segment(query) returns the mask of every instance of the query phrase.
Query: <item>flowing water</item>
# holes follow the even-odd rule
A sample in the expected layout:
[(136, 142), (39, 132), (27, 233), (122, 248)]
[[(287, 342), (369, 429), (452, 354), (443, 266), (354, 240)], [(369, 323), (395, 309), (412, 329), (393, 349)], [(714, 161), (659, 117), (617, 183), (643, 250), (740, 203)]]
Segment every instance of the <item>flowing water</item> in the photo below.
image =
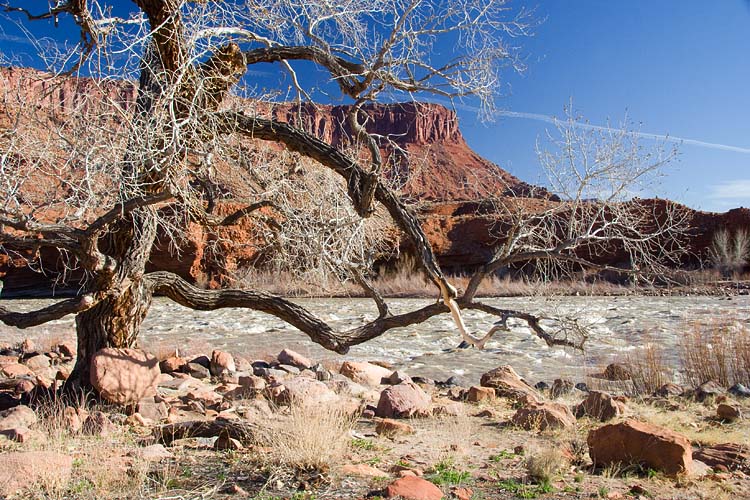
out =
[[(729, 299), (716, 297), (595, 297), (570, 297), (495, 298), (484, 301), (500, 307), (520, 310), (546, 316), (573, 316), (591, 332), (584, 352), (548, 346), (533, 334), (523, 322), (510, 320), (510, 331), (497, 333), (483, 351), (472, 349), (455, 349), (461, 338), (448, 314), (435, 317), (422, 324), (390, 331), (381, 337), (352, 348), (345, 358), (332, 353), (309, 341), (305, 335), (278, 319), (255, 311), (232, 309), (204, 312), (187, 309), (163, 298), (156, 299), (143, 325), (141, 341), (147, 349), (163, 353), (177, 349), (187, 353), (208, 352), (215, 347), (254, 359), (277, 353), (283, 348), (291, 348), (316, 360), (337, 359), (382, 360), (407, 369), (408, 373), (443, 380), (455, 374), (466, 383), (475, 383), (483, 372), (503, 364), (509, 364), (530, 381), (547, 380), (562, 376), (577, 380), (612, 361), (624, 360), (627, 355), (637, 356), (639, 347), (651, 342), (665, 347), (671, 364), (678, 366), (678, 339), (696, 322), (709, 323), (728, 319), (750, 325), (750, 297), (742, 296)], [(365, 299), (299, 299), (295, 300), (339, 329), (348, 329), (376, 316), (377, 311), (372, 301)], [(27, 337), (37, 340), (43, 345), (53, 339), (72, 336), (74, 329), (73, 318), (67, 318), (24, 331), (0, 324), (0, 341), (14, 342)], [(466, 311), (465, 320), (470, 331), (483, 335), (497, 318), (478, 312)], [(391, 299), (393, 314), (430, 303), (423, 299)], [(49, 304), (46, 300), (1, 301), (3, 306), (18, 310), (29, 310)]]

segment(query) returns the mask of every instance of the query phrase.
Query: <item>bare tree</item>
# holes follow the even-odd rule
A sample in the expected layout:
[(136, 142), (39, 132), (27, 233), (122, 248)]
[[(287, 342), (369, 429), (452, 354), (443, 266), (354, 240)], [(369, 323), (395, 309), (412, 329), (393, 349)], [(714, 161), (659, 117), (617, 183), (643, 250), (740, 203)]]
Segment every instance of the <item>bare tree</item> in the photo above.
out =
[[(77, 72), (91, 75), (99, 86), (67, 113), (47, 118), (22, 105), (11, 110), (9, 133), (4, 136), (3, 181), (10, 186), (2, 201), (3, 245), (17, 249), (57, 248), (70, 258), (70, 266), (83, 268), (89, 278), (78, 296), (25, 315), (1, 309), (0, 318), (7, 324), (25, 328), (76, 313), (78, 360), (72, 377), (86, 383), (89, 359), (100, 347), (132, 345), (156, 292), (192, 308), (246, 307), (261, 310), (288, 321), (325, 347), (340, 352), (398, 326), (404, 326), (450, 310), (468, 341), (455, 300), (457, 293), (440, 270), (417, 218), (382, 180), (381, 138), (368, 134), (363, 104), (389, 94), (408, 96), (429, 92), (454, 99), (473, 95), (490, 111), (502, 65), (517, 64), (514, 48), (503, 40), (527, 34), (527, 13), (510, 9), (506, 1), (458, 0), (436, 4), (414, 0), (336, 2), (272, 0), (257, 2), (179, 2), (175, 0), (136, 0), (128, 17), (114, 17), (107, 3), (70, 0), (37, 14), (25, 6), (3, 5), (4, 10), (32, 21), (71, 16), (81, 30), (77, 52), (45, 55), (66, 76)], [(218, 227), (274, 209), (274, 196), (258, 196), (272, 185), (255, 182), (257, 188), (244, 191), (252, 203), (222, 218), (212, 213), (218, 175), (224, 163), (235, 161), (250, 170), (263, 169), (242, 154), (241, 138), (279, 143), (289, 151), (317, 162), (341, 177), (352, 212), (362, 219), (372, 216), (380, 205), (413, 243), (426, 274), (438, 287), (444, 302), (394, 317), (360, 270), (353, 273), (378, 303), (379, 318), (351, 330), (339, 333), (305, 309), (280, 297), (243, 290), (202, 290), (169, 273), (144, 271), (160, 225), (175, 238), (188, 220)], [(313, 95), (297, 71), (299, 62), (315, 65), (331, 75), (327, 92), (334, 88), (353, 103), (348, 119), (353, 138), (370, 152), (365, 161), (343, 153), (302, 129), (238, 107), (229, 95), (239, 82), (249, 83), (250, 68), (262, 63), (279, 63), (301, 101)], [(137, 79), (137, 97), (131, 107), (113, 95), (109, 80)], [(367, 259), (341, 248), (324, 259), (340, 268), (361, 268)], [(340, 242), (339, 227), (309, 226), (289, 211), (280, 215), (289, 227), (315, 227), (315, 233)], [(459, 50), (448, 56), (432, 56), (432, 49), (440, 39), (451, 40)], [(31, 134), (32, 125), (46, 124), (46, 135)]]
[[(384, 180), (382, 150), (389, 138), (368, 133), (367, 103), (383, 98), (437, 95), (454, 99), (472, 96), (490, 114), (503, 66), (520, 66), (511, 40), (529, 33), (528, 13), (510, 8), (506, 0), (453, 0), (445, 3), (404, 0), (193, 2), (170, 0), (137, 0), (127, 17), (114, 17), (105, 2), (70, 0), (37, 14), (21, 6), (3, 5), (5, 11), (29, 21), (71, 16), (81, 30), (76, 52), (45, 54), (58, 71), (61, 86), (75, 74), (90, 75), (85, 92), (66, 108), (52, 113), (11, 92), (4, 96), (6, 113), (1, 145), (0, 242), (7, 252), (32, 252), (44, 247), (57, 249), (72, 268), (82, 270), (86, 277), (77, 296), (27, 314), (0, 308), (0, 321), (23, 329), (75, 313), (79, 355), (71, 379), (87, 384), (90, 357), (100, 348), (133, 346), (154, 294), (161, 294), (187, 307), (204, 310), (232, 307), (256, 309), (283, 319), (326, 348), (340, 353), (392, 329), (422, 322), (435, 315), (451, 313), (465, 343), (480, 347), (511, 318), (523, 320), (550, 345), (581, 345), (586, 331), (574, 321), (553, 323), (524, 312), (493, 307), (474, 299), (479, 282), (502, 266), (523, 261), (561, 262), (597, 267), (592, 255), (616, 239), (628, 250), (632, 264), (624, 272), (635, 271), (669, 253), (676, 218), (672, 212), (654, 214), (651, 206), (621, 203), (627, 188), (668, 160), (643, 155), (630, 132), (615, 133), (605, 145), (575, 135), (578, 129), (564, 127), (560, 153), (541, 155), (565, 201), (540, 211), (529, 211), (514, 200), (497, 202), (512, 219), (497, 218), (501, 244), (493, 259), (481, 268), (461, 297), (444, 276), (415, 214)], [(167, 271), (146, 272), (146, 264), (158, 237), (178, 241), (189, 223), (216, 228), (234, 225), (251, 217), (256, 225), (259, 240), (273, 247), (278, 260), (289, 268), (320, 268), (358, 282), (378, 306), (378, 318), (339, 332), (299, 305), (272, 294), (240, 289), (205, 290)], [(274, 98), (255, 90), (251, 69), (261, 63), (278, 63), (299, 102), (317, 95), (299, 70), (313, 65), (331, 75), (321, 92), (335, 91), (352, 103), (347, 118), (354, 153), (338, 150), (301, 126), (276, 120), (268, 110), (231, 95)], [(386, 215), (411, 243), (421, 268), (439, 292), (440, 301), (395, 316), (367, 277)], [(467, 333), (460, 309), (476, 309), (501, 318), (483, 339)], [(271, 159), (249, 142), (280, 145), (284, 151)], [(445, 56), (434, 50), (440, 40), (448, 41), (457, 51)], [(584, 199), (592, 193), (600, 198), (607, 181), (612, 193), (600, 203)], [(312, 186), (325, 186), (326, 200), (312, 195)], [(563, 188), (576, 180), (582, 187), (572, 194)]]
[(740, 273), (750, 260), (750, 232), (743, 228), (741, 228), (732, 233), (726, 229), (719, 229), (714, 233), (711, 246), (709, 249), (709, 257), (714, 267), (720, 271), (724, 277), (729, 278), (736, 273)]

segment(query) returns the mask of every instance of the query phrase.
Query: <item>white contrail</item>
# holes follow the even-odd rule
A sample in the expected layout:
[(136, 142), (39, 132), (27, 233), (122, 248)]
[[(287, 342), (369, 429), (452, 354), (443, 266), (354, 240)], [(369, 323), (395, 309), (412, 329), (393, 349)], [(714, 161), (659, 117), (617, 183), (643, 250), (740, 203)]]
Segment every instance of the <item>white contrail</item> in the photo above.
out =
[[(730, 145), (709, 142), (692, 139), (660, 134), (636, 131), (631, 132), (640, 137), (651, 139), (663, 140), (669, 142), (734, 152), (748, 154), (750, 154), (750, 148), (741, 147)], [(563, 122), (553, 116), (535, 113), (498, 110), (495, 114), (511, 118), (519, 118), (545, 122), (552, 124), (557, 124)], [(577, 127), (588, 129), (608, 131), (621, 130), (617, 128), (590, 124), (583, 122), (572, 122)], [(450, 103), (440, 102), (440, 104), (475, 112), (479, 112), (479, 108), (461, 103)]]
[[(651, 139), (656, 139), (671, 142), (734, 152), (750, 154), (750, 148), (746, 148), (724, 144), (714, 143), (692, 139), (660, 134), (636, 131), (631, 132), (640, 137)], [(553, 124), (559, 123), (562, 121), (554, 117), (542, 114), (522, 112), (504, 111), (500, 110), (498, 114), (503, 116), (541, 121)], [(575, 126), (580, 128), (606, 131), (611, 130), (620, 130), (616, 128), (591, 124), (582, 122), (572, 122)]]

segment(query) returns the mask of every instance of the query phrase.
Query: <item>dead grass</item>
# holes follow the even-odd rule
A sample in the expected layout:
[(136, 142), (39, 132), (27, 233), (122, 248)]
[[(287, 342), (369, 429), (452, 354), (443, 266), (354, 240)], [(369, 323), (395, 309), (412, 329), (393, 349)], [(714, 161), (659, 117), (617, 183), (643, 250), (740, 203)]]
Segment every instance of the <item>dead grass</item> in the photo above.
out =
[(354, 425), (354, 416), (341, 405), (333, 404), (307, 404), (294, 400), (289, 406), (287, 414), (277, 419), (263, 421), (257, 436), (257, 445), (269, 451), (264, 458), (272, 468), (277, 467), (299, 470), (311, 470), (326, 471), (334, 464), (339, 463), (346, 452), (351, 441), (350, 432)]
[(681, 337), (679, 345), (680, 358), (686, 381), (696, 386), (709, 381), (713, 381), (727, 388), (735, 383), (750, 384), (750, 327), (745, 323), (730, 318), (726, 320), (716, 320), (709, 323), (694, 323), (685, 335)]
[(625, 360), (625, 364), (630, 372), (634, 395), (640, 396), (653, 394), (658, 389), (664, 385), (674, 381), (674, 373), (668, 361), (665, 350), (659, 345), (653, 342), (646, 342), (644, 346), (628, 354)]
[(107, 409), (89, 405), (86, 395), (74, 400), (62, 398), (44, 402), (35, 408), (39, 419), (33, 428), (37, 435), (23, 448), (28, 450), (51, 451), (73, 456), (73, 468), (70, 482), (53, 489), (42, 482), (27, 485), (24, 498), (65, 499), (72, 498), (86, 500), (132, 498), (153, 498), (153, 495), (166, 490), (169, 482), (169, 464), (151, 464), (138, 454), (139, 447), (136, 441), (137, 435), (124, 425), (113, 424), (111, 431), (105, 435), (93, 435), (85, 434), (69, 424), (72, 413), (84, 415), (99, 410)]
[[(509, 276), (499, 277), (493, 275), (484, 279), (477, 292), (478, 297), (511, 296), (602, 295), (620, 295), (628, 293), (628, 287), (603, 281), (590, 282), (583, 280), (547, 281), (520, 279), (514, 279)], [(328, 297), (345, 296), (356, 297), (363, 296), (363, 290), (354, 282), (340, 283), (332, 279), (313, 283), (304, 281), (289, 273), (267, 272), (255, 269), (245, 269), (235, 277), (236, 284), (264, 290), (279, 295), (294, 297)], [(379, 275), (373, 280), (373, 284), (385, 297), (435, 297), (437, 292), (433, 284), (426, 280), (413, 259), (403, 258), (394, 269), (380, 270)], [(461, 275), (451, 275), (448, 280), (460, 290), (465, 290), (469, 283), (471, 276)]]
[(564, 471), (569, 465), (568, 459), (563, 454), (560, 448), (549, 443), (536, 442), (529, 446), (525, 455), (525, 467), (529, 478), (537, 482), (550, 483), (556, 479), (560, 473)]

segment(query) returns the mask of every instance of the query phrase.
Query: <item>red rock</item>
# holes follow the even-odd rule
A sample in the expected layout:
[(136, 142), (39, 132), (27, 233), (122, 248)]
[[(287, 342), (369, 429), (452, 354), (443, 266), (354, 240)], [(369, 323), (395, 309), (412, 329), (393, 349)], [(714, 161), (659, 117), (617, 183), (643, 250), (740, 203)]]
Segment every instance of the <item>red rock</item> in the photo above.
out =
[(29, 368), (36, 373), (39, 373), (40, 370), (44, 370), (50, 368), (50, 358), (43, 354), (39, 354), (29, 358), (24, 361), (24, 364)]
[(512, 418), (514, 424), (527, 430), (536, 430), (543, 431), (549, 429), (564, 429), (573, 427), (576, 422), (575, 417), (567, 406), (557, 403), (548, 402), (540, 403), (536, 403), (532, 401), (528, 403), (525, 407), (519, 408)]
[(20, 405), (0, 412), (0, 429), (6, 429), (26, 427), (30, 427), (37, 422), (37, 417), (34, 411), (24, 405)]
[(128, 456), (133, 456), (141, 458), (149, 462), (156, 462), (173, 457), (173, 454), (164, 447), (164, 445), (157, 443), (158, 444), (153, 444), (128, 453)]
[(494, 400), (496, 396), (494, 388), (490, 387), (473, 386), (469, 388), (467, 396), (467, 401), (472, 402), (477, 402), (485, 400)]
[(481, 386), (494, 388), (497, 396), (518, 400), (525, 396), (538, 400), (541, 399), (536, 391), (524, 382), (521, 379), (512, 367), (505, 365), (494, 369), (482, 375), (480, 382)]
[(75, 342), (69, 341), (64, 341), (58, 343), (56, 347), (57, 351), (63, 356), (68, 358), (72, 358), (76, 356), (77, 352), (77, 347)]
[(11, 364), (7, 364), (2, 366), (2, 373), (7, 377), (11, 378), (15, 378), (24, 376), (28, 376), (32, 377), (35, 376), (34, 372), (28, 367), (22, 364), (16, 363)]
[(624, 403), (615, 399), (609, 393), (598, 391), (591, 391), (583, 402), (577, 408), (577, 416), (581, 416), (586, 415), (597, 419), (603, 422), (624, 414), (626, 408)]
[(277, 357), (279, 363), (289, 365), (296, 367), (300, 369), (305, 369), (310, 368), (313, 364), (309, 359), (294, 351), (287, 349), (283, 349)]
[(692, 454), (691, 444), (688, 438), (671, 430), (653, 425), (632, 420), (614, 424), (609, 424), (589, 432), (587, 440), (592, 461), (597, 465), (604, 466), (615, 463), (638, 463), (670, 475), (674, 475), (691, 470)]
[(153, 397), (148, 397), (140, 400), (135, 410), (145, 418), (153, 421), (158, 422), (164, 419), (168, 416), (168, 406), (163, 402), (156, 402)]
[(387, 477), (388, 474), (374, 467), (370, 466), (366, 464), (346, 464), (341, 469), (341, 474), (348, 476), (373, 477)]
[(157, 358), (143, 351), (135, 349), (122, 349), (106, 348), (96, 352), (91, 361), (91, 384), (99, 392), (100, 396), (110, 402), (118, 404), (133, 404), (146, 397), (154, 395), (160, 374)]
[(18, 356), (12, 356), (0, 355), (0, 367), (4, 367), (5, 365), (14, 364), (18, 364), (19, 360)]
[(254, 391), (261, 391), (265, 389), (267, 385), (266, 381), (262, 377), (258, 377), (253, 375), (248, 375), (244, 376), (239, 376), (238, 383), (242, 388)]
[(739, 470), (746, 474), (750, 474), (750, 449), (746, 446), (733, 443), (726, 443), (715, 445), (702, 447), (696, 450), (693, 454), (694, 458), (711, 466), (716, 470), (732, 471)]
[(31, 340), (31, 339), (25, 338), (21, 344), (21, 351), (25, 353), (30, 353), (35, 351), (36, 347), (35, 343)]
[(737, 420), (742, 418), (742, 412), (739, 407), (723, 403), (718, 405), (717, 410), (717, 417), (722, 420), (731, 421)]
[(240, 441), (236, 439), (230, 437), (225, 433), (221, 433), (214, 443), (214, 449), (220, 451), (238, 451), (244, 448)]
[(209, 369), (212, 376), (219, 376), (226, 373), (231, 373), (236, 371), (236, 367), (233, 356), (225, 351), (215, 350), (212, 352)]
[(181, 357), (175, 356), (171, 356), (159, 362), (159, 367), (161, 372), (170, 374), (175, 372), (179, 372), (187, 365), (187, 361)]
[(473, 489), (466, 487), (455, 487), (455, 486), (451, 488), (451, 493), (456, 499), (461, 500), (471, 500), (474, 494)]
[(398, 497), (407, 500), (440, 500), (444, 497), (442, 491), (434, 484), (424, 479), (414, 476), (407, 476), (396, 480), (386, 487), (385, 494), (386, 498)]
[(376, 386), (381, 384), (382, 380), (390, 377), (392, 371), (386, 368), (367, 362), (361, 362), (345, 361), (340, 368), (340, 373), (355, 382), (363, 385), (372, 386)]
[(414, 433), (414, 429), (411, 425), (391, 419), (386, 418), (379, 421), (376, 425), (376, 432), (380, 435), (384, 435), (390, 437), (398, 435), (408, 435)]
[(603, 374), (606, 379), (612, 381), (623, 381), (631, 379), (631, 374), (629, 369), (625, 365), (618, 363), (612, 363), (607, 366)]
[(8, 497), (25, 487), (41, 487), (48, 491), (54, 491), (63, 487), (69, 482), (72, 473), (73, 457), (50, 451), (27, 451), (25, 452), (7, 452), (0, 455), (0, 497)]
[(29, 428), (25, 427), (15, 427), (17, 428), (4, 429), (0, 430), (0, 435), (6, 436), (9, 439), (16, 442), (23, 443), (27, 442), (32, 438), (33, 432)]
[(284, 389), (275, 401), (280, 404), (288, 404), (295, 402), (299, 404), (308, 405), (329, 404), (333, 402), (339, 401), (339, 396), (323, 383), (317, 380), (301, 377), (286, 380), (283, 385)]
[(389, 387), (382, 391), (379, 400), (376, 411), (376, 416), (387, 418), (409, 418), (419, 416), (429, 416), (431, 399), (419, 386), (411, 382), (407, 382), (401, 384)]
[(86, 418), (82, 426), (81, 431), (84, 434), (105, 437), (113, 433), (116, 429), (115, 425), (110, 421), (106, 414), (100, 411), (94, 411)]

